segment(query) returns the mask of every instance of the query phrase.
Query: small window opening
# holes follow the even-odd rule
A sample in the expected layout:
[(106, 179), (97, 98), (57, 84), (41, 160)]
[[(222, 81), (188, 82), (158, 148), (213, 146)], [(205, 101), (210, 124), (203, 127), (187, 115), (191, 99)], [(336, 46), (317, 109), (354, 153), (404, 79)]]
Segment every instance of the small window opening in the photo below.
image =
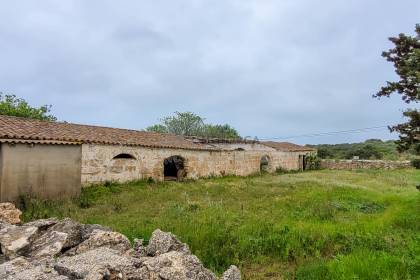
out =
[(135, 157), (129, 154), (125, 153), (120, 153), (122, 154), (119, 154), (112, 158), (115, 159), (135, 159)]
[(238, 148), (236, 148), (235, 151), (245, 151), (245, 149), (240, 147)]
[(265, 155), (261, 157), (260, 164), (260, 171), (263, 172), (268, 172), (269, 168), (269, 157), (266, 155)]
[(164, 179), (169, 181), (174, 180), (172, 181), (178, 180), (178, 181), (183, 179), (186, 175), (184, 163), (184, 159), (182, 157), (178, 156), (172, 156), (170, 157), (165, 159), (164, 162)]

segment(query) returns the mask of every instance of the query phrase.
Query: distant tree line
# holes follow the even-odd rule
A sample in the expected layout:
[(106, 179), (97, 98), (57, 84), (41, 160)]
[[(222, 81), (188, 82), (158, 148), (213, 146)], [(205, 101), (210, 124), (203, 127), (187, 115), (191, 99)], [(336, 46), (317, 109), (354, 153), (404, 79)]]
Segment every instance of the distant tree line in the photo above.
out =
[(192, 112), (175, 112), (172, 116), (168, 116), (161, 119), (159, 124), (152, 125), (146, 128), (146, 131), (149, 131), (163, 133), (171, 133), (179, 135), (188, 136), (194, 136), (206, 138), (240, 139), (240, 136), (236, 129), (227, 124), (219, 125), (221, 124), (211, 124), (205, 123), (205, 119)]
[(355, 157), (359, 157), (359, 159), (385, 159), (389, 160), (408, 159), (415, 157), (416, 152), (414, 149), (414, 147), (403, 153), (398, 152), (398, 144), (393, 140), (383, 141), (379, 139), (369, 139), (364, 142), (358, 143), (329, 144), (311, 145), (309, 146), (316, 148), (318, 152), (318, 156), (323, 159), (351, 159)]

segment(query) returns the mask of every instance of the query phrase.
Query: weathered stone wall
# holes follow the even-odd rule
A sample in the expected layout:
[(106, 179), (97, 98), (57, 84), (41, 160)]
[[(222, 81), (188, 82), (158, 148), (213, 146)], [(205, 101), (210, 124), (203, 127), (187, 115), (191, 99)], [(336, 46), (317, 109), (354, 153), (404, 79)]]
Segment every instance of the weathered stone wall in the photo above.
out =
[[(262, 156), (266, 155), (270, 158), (268, 170), (274, 172), (277, 168), (290, 169), (299, 169), (299, 154), (307, 154), (296, 152), (282, 152), (274, 150), (236, 151), (208, 151), (173, 149), (165, 149), (138, 147), (103, 145), (96, 145), (84, 144), (82, 147), (82, 175), (81, 177), (82, 185), (88, 185), (108, 181), (117, 181), (121, 182), (128, 181), (151, 178), (158, 180), (163, 180), (164, 159), (174, 155), (178, 155), (185, 159), (186, 178), (194, 179), (202, 177), (231, 175), (244, 176), (250, 175), (260, 171), (260, 161)], [(117, 155), (123, 153), (132, 155), (135, 159), (112, 159)]]
[(321, 168), (337, 170), (344, 170), (349, 169), (347, 170), (358, 169), (390, 169), (411, 168), (410, 161), (398, 161), (376, 160), (321, 160)]
[(1, 144), (0, 163), (0, 201), (15, 201), (21, 194), (30, 194), (38, 197), (50, 199), (77, 196), (80, 192), (81, 164), (81, 145), (59, 145), (37, 144)]

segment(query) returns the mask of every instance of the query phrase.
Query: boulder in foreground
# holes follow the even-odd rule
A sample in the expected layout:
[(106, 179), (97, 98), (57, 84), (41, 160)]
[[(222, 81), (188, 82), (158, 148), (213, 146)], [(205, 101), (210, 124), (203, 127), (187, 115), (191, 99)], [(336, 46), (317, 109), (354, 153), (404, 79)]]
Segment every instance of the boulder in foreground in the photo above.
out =
[(44, 219), (35, 221), (22, 225), (14, 225), (4, 222), (0, 223), (0, 243), (1, 247), (0, 260), (0, 279), (12, 280), (47, 280), (51, 279), (58, 280), (83, 279), (88, 280), (229, 280), (240, 280), (240, 270), (235, 266), (231, 266), (220, 279), (212, 272), (204, 267), (198, 258), (190, 252), (188, 246), (177, 239), (175, 235), (157, 229), (153, 233), (147, 246), (143, 245), (142, 240), (135, 240), (134, 248), (125, 236), (108, 228), (97, 225), (84, 225), (69, 219), (60, 220), (54, 219)]

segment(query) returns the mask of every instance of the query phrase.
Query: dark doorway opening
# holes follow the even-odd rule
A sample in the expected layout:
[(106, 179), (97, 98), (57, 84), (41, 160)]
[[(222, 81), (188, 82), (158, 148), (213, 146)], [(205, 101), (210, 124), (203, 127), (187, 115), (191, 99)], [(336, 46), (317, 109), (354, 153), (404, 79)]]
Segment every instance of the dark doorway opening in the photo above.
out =
[(300, 171), (304, 171), (306, 168), (306, 155), (299, 155), (299, 169)]
[(165, 180), (174, 181), (178, 180), (179, 181), (183, 179), (186, 175), (184, 161), (185, 161), (182, 157), (178, 156), (172, 156), (170, 157), (165, 159), (164, 162), (164, 178)]
[(265, 155), (261, 157), (260, 164), (260, 172), (268, 172), (269, 170), (269, 162), (270, 160), (268, 155)]

